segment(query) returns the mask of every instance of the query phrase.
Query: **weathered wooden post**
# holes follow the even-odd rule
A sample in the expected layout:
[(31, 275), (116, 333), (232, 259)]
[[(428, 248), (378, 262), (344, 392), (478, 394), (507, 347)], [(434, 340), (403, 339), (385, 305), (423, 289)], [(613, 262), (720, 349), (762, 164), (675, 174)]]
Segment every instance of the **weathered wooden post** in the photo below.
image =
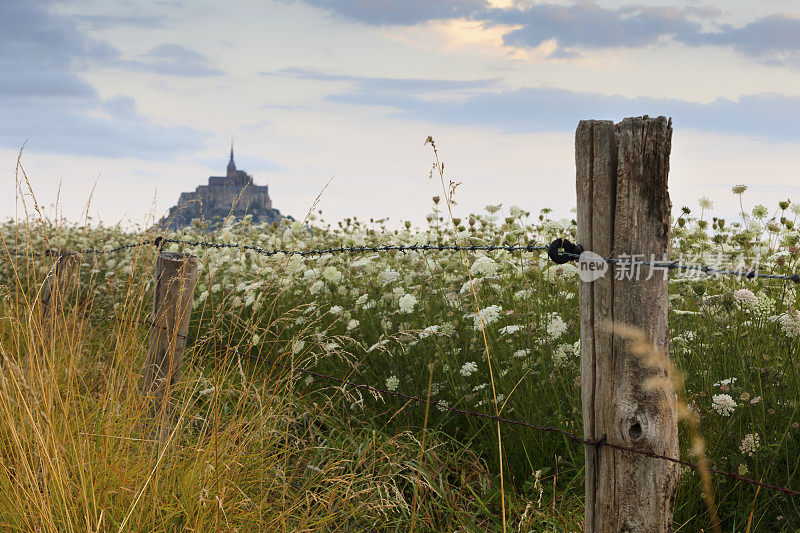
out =
[[(667, 375), (665, 369), (654, 368), (627, 350), (627, 340), (606, 328), (609, 320), (642, 329), (654, 345), (668, 354), (668, 282), (666, 272), (635, 264), (635, 259), (664, 261), (669, 251), (670, 201), (667, 186), (672, 128), (670, 119), (649, 117), (626, 118), (617, 125), (610, 121), (580, 121), (575, 140), (578, 242), (597, 255), (631, 260), (627, 263), (610, 264), (604, 276), (594, 281), (580, 281), (581, 382), (584, 436), (673, 457), (679, 456), (675, 396), (671, 391), (646, 385), (650, 378)], [(679, 481), (678, 464), (600, 445), (586, 447), (585, 526), (587, 532), (671, 532), (674, 502)]]
[(143, 371), (142, 391), (151, 401), (151, 412), (159, 418), (160, 432), (163, 438), (164, 421), (170, 413), (169, 398), (171, 391), (179, 376), (181, 363), (186, 343), (194, 292), (198, 277), (198, 262), (196, 257), (186, 254), (165, 251), (158, 256), (155, 269), (155, 283), (153, 305), (153, 322), (150, 333), (148, 350)]
[(74, 281), (77, 268), (79, 262), (77, 254), (64, 251), (60, 251), (58, 256), (47, 276), (40, 296), (41, 308), (43, 321), (49, 322), (60, 307), (63, 299), (69, 288), (70, 284)]
[(76, 277), (79, 259), (76, 254), (65, 251), (60, 251), (52, 267), (45, 278), (39, 299), (41, 306), (41, 345), (33, 352), (32, 357), (42, 356), (38, 362), (28, 359), (26, 373), (30, 376), (36, 365), (44, 362), (43, 357), (55, 329), (58, 312), (61, 308), (63, 301)]

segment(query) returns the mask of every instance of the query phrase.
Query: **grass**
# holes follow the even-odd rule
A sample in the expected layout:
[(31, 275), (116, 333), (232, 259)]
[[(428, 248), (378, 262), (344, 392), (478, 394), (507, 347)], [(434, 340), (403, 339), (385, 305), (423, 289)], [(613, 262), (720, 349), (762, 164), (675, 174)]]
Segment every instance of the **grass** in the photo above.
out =
[[(577, 285), (571, 265), (555, 266), (536, 254), (391, 253), (310, 257), (265, 257), (239, 248), (219, 249), (170, 245), (200, 257), (201, 273), (192, 308), (189, 344), (181, 378), (175, 390), (167, 440), (154, 440), (148, 402), (138, 391), (148, 339), (155, 247), (143, 246), (111, 255), (84, 255), (57, 313), (47, 320), (42, 316), (41, 293), (54, 258), (34, 255), (39, 250), (101, 248), (154, 239), (154, 232), (50, 220), (32, 207), (30, 217), (0, 225), (4, 257), (0, 266), (0, 528), (13, 531), (342, 530), (489, 531), (534, 531), (581, 531), (584, 449), (564, 438), (452, 414), (330, 382), (297, 371), (302, 367), (382, 388), (394, 389), (458, 407), (582, 432), (579, 380)], [(800, 385), (798, 378), (800, 346), (797, 287), (761, 279), (743, 281), (732, 278), (675, 278), (670, 281), (670, 358), (682, 376), (687, 408), (700, 424), (680, 426), (681, 457), (689, 459), (693, 428), (705, 439), (709, 466), (792, 487), (800, 466)], [(301, 250), (346, 246), (425, 243), (525, 244), (575, 236), (574, 221), (550, 219), (546, 208), (536, 216), (516, 207), (487, 206), (487, 212), (460, 214), (447, 190), (449, 225), (436, 198), (425, 227), (351, 218), (330, 225), (316, 212), (305, 221), (266, 225), (233, 220), (211, 235), (198, 225), (168, 236)], [(707, 216), (711, 207), (705, 202), (698, 219), (685, 207), (673, 223), (673, 254), (709, 264), (721, 258), (751, 263), (758, 254), (761, 272), (792, 273), (797, 269), (799, 236), (795, 224), (800, 207), (782, 203), (771, 215), (760, 205), (736, 224)], [(797, 499), (715, 476), (712, 494), (723, 531), (792, 531), (800, 527)], [(699, 475), (686, 469), (682, 473), (675, 515), (675, 530), (693, 531), (710, 526)]]

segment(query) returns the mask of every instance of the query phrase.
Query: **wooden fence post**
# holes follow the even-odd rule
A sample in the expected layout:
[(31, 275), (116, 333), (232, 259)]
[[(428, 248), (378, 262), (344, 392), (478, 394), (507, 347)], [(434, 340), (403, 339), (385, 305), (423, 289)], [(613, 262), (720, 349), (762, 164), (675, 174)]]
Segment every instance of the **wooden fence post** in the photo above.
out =
[[(73, 253), (61, 251), (47, 275), (45, 279), (39, 299), (41, 306), (42, 329), (41, 334), (41, 345), (33, 353), (33, 357), (41, 356), (38, 365), (44, 362), (44, 353), (55, 328), (58, 312), (61, 308), (64, 298), (67, 294), (71, 285), (75, 281), (79, 260), (78, 256)], [(37, 363), (28, 358), (26, 372), (29, 377)]]
[[(655, 453), (679, 457), (675, 395), (670, 391), (645, 385), (650, 378), (666, 374), (666, 370), (651, 367), (627, 349), (627, 340), (607, 329), (608, 320), (642, 329), (655, 347), (668, 353), (668, 283), (665, 272), (631, 264), (610, 264), (604, 276), (594, 281), (579, 282), (581, 357), (581, 381), (584, 436)], [(605, 257), (629, 258), (637, 253), (640, 260), (664, 261), (669, 251), (670, 201), (667, 186), (672, 128), (670, 119), (645, 117), (627, 118), (617, 125), (610, 121), (580, 121), (575, 140), (578, 240), (586, 249)], [(679, 481), (679, 466), (673, 463), (600, 445), (586, 447), (585, 532), (671, 532), (675, 496)]]
[(46, 278), (40, 298), (42, 313), (42, 317), (45, 322), (50, 321), (61, 306), (61, 302), (68, 290), (71, 283), (75, 278), (76, 270), (79, 263), (78, 257), (74, 254), (66, 251), (61, 251)]
[(148, 350), (143, 371), (142, 391), (151, 401), (151, 412), (158, 416), (161, 436), (164, 437), (165, 421), (170, 414), (169, 399), (171, 391), (179, 376), (181, 362), (185, 349), (193, 300), (193, 295), (198, 277), (198, 261), (195, 256), (173, 252), (165, 252), (160, 254), (156, 262), (153, 307), (153, 322), (150, 333)]

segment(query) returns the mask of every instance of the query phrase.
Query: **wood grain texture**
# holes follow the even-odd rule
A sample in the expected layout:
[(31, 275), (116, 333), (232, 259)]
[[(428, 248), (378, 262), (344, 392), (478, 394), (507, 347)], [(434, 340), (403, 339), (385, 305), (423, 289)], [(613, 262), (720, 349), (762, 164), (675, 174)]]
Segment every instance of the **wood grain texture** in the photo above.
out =
[[(627, 341), (614, 335), (605, 325), (610, 320), (641, 328), (655, 346), (668, 352), (668, 282), (659, 271), (650, 275), (647, 266), (623, 279), (613, 264), (604, 277), (591, 283), (580, 282), (579, 295), (581, 318), (581, 375), (584, 434), (587, 439), (605, 438), (610, 442), (678, 457), (677, 420), (674, 393), (645, 386), (645, 382), (652, 377), (666, 374), (665, 370), (651, 367), (627, 349)], [(585, 248), (606, 257), (643, 254), (641, 258), (662, 260), (669, 251), (669, 220), (671, 206), (667, 186), (672, 127), (667, 118), (627, 118), (615, 126), (611, 121), (581, 121), (576, 132), (576, 173), (578, 240)], [(604, 447), (590, 447), (586, 447), (586, 531), (662, 532), (671, 531), (674, 502), (679, 479), (679, 468), (675, 464)]]
[(198, 276), (198, 260), (195, 256), (172, 252), (165, 252), (160, 254), (156, 262), (153, 307), (154, 324), (150, 332), (149, 345), (143, 371), (142, 392), (150, 400), (153, 414), (160, 418), (162, 427), (169, 414), (169, 396), (180, 374), (180, 367), (185, 349), (194, 292)]

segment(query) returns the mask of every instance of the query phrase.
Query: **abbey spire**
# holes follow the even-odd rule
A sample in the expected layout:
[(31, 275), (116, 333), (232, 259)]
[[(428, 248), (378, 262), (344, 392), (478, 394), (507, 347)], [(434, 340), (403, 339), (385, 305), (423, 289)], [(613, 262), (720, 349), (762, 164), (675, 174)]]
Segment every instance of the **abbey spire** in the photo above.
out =
[(236, 175), (236, 166), (234, 160), (233, 140), (231, 143), (230, 159), (227, 166), (227, 178), (233, 179)]

